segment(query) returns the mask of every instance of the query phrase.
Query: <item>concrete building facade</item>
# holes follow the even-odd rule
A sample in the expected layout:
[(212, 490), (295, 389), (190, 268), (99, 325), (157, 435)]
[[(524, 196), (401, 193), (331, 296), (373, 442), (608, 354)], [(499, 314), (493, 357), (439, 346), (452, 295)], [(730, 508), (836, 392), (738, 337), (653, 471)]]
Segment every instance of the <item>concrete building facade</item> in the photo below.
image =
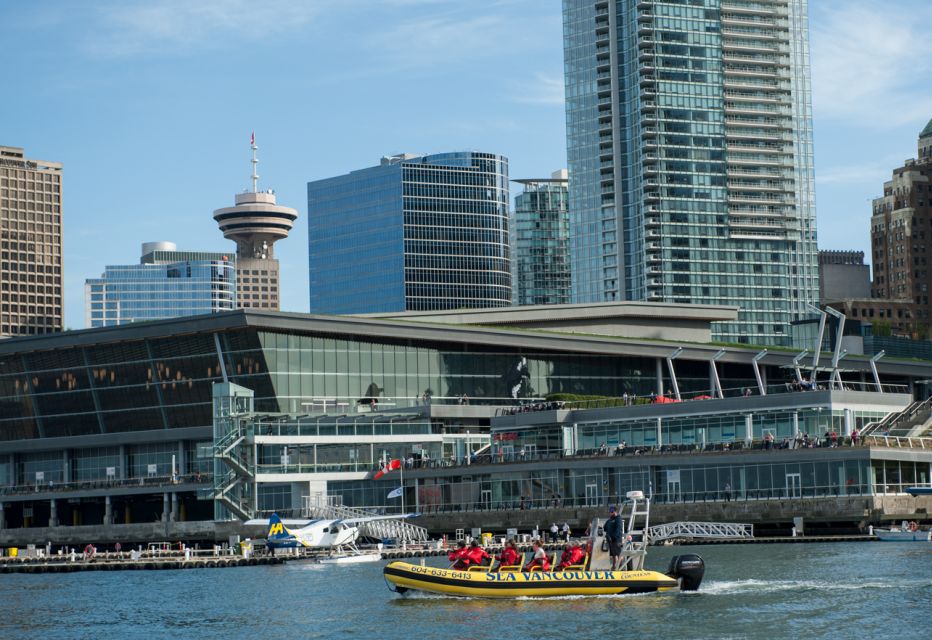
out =
[(864, 263), (864, 251), (850, 251), (820, 250), (819, 255), (819, 274), (820, 300), (824, 303), (849, 299), (859, 299), (870, 298), (871, 292), (870, 267)]
[[(927, 243), (932, 243), (932, 120), (919, 134), (917, 159), (908, 160), (903, 166), (894, 170), (892, 179), (884, 184), (883, 196), (874, 200), (871, 222), (871, 239), (874, 276), (872, 290), (876, 317), (891, 325), (894, 331), (905, 334), (928, 334), (932, 321), (929, 290), (932, 279), (932, 270), (927, 253)], [(882, 311), (897, 308), (892, 317)]]
[(790, 323), (808, 313), (806, 304), (818, 301), (818, 273), (813, 179), (807, 0), (698, 0), (676, 3), (647, 0), (563, 0), (570, 224), (574, 302), (637, 300), (733, 305), (741, 308), (736, 322), (718, 325), (716, 335), (724, 342), (789, 345)]
[(17, 336), (51, 333), (63, 330), (63, 299), (62, 164), (26, 158), (24, 148), (0, 146), (0, 336)]

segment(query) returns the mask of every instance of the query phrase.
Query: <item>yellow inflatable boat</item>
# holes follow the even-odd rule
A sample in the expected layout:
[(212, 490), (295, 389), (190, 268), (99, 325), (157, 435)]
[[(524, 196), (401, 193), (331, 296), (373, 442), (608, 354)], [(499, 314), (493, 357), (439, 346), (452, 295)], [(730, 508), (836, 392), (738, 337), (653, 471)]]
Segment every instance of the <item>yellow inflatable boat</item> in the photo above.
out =
[(497, 598), (609, 595), (698, 590), (704, 574), (704, 562), (700, 556), (693, 554), (678, 555), (672, 558), (666, 573), (644, 569), (644, 563), (648, 544), (649, 502), (639, 490), (627, 493), (628, 501), (622, 509), (622, 525), (625, 510), (629, 510), (629, 518), (623, 529), (623, 541), (620, 547), (620, 570), (613, 571), (601, 520), (592, 521), (587, 547), (590, 551), (582, 565), (569, 567), (565, 570), (539, 571), (523, 571), (518, 567), (504, 567), (497, 572), (485, 567), (472, 567), (468, 571), (413, 564), (399, 561), (389, 563), (382, 572), (392, 591), (403, 594), (411, 590), (454, 596)]
[[(681, 575), (667, 575), (651, 570), (630, 571), (584, 570), (512, 572), (462, 571), (418, 565), (398, 561), (388, 564), (384, 569), (385, 578), (399, 594), (412, 590), (455, 596), (496, 598), (565, 596), (570, 595), (616, 595), (698, 589), (695, 570), (701, 570), (701, 559), (697, 556), (678, 556), (676, 561), (680, 563)], [(682, 573), (683, 569), (691, 571), (688, 581)]]

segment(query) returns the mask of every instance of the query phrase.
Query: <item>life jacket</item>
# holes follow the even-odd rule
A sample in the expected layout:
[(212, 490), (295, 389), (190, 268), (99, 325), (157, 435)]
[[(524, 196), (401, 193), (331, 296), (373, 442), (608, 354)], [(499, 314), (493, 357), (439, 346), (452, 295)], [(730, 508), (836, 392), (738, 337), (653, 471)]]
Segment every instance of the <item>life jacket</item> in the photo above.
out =
[(470, 559), (468, 554), (469, 550), (466, 548), (459, 548), (450, 552), (448, 556), (449, 560), (455, 562), (454, 568), (463, 568), (468, 567), (470, 563)]
[(528, 571), (535, 567), (539, 567), (543, 571), (548, 571), (552, 568), (548, 557), (546, 555), (542, 558), (533, 558), (524, 569)]
[(557, 569), (563, 569), (570, 566), (581, 564), (581, 563), (585, 557), (585, 552), (581, 547), (576, 546), (564, 551), (561, 556), (561, 561)]
[(472, 565), (481, 565), (485, 559), (490, 557), (486, 551), (480, 547), (470, 547), (465, 555)]
[(520, 559), (516, 550), (510, 547), (506, 547), (498, 557), (498, 559), (503, 566), (510, 566), (518, 564)]
[(581, 547), (577, 546), (572, 548), (571, 552), (570, 563), (572, 565), (576, 565), (581, 563), (585, 558), (585, 552)]

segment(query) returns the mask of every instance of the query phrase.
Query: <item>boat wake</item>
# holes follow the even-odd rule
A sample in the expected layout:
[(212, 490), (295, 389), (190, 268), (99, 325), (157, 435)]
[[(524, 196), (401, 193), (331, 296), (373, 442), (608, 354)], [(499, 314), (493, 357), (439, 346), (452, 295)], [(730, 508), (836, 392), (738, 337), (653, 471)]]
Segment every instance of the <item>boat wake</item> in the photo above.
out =
[(802, 592), (812, 590), (828, 590), (839, 591), (873, 589), (886, 589), (923, 588), (931, 585), (924, 581), (905, 582), (901, 580), (877, 581), (854, 583), (845, 583), (811, 580), (770, 581), (750, 579), (733, 581), (710, 581), (703, 584), (699, 593), (710, 595), (755, 594), (759, 594), (786, 591)]

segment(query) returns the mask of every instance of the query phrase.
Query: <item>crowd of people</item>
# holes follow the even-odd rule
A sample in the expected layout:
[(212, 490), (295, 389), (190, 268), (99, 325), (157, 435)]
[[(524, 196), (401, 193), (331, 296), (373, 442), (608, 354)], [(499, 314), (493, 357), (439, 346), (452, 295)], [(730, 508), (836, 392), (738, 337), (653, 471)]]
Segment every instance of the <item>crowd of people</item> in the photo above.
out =
[(559, 410), (565, 408), (566, 404), (564, 401), (543, 401), (523, 404), (503, 410), (503, 415), (514, 415), (533, 412)]
[(451, 569), (465, 571), (478, 567), (491, 572), (504, 571), (562, 571), (584, 566), (590, 550), (576, 541), (572, 541), (567, 538), (566, 546), (555, 569), (540, 539), (533, 540), (531, 551), (525, 563), (523, 553), (519, 551), (514, 539), (508, 539), (499, 555), (493, 557), (473, 539), (468, 545), (462, 540), (458, 541), (455, 549), (447, 555), (452, 564)]
[(792, 437), (784, 437), (780, 443), (776, 443), (774, 435), (770, 432), (765, 433), (763, 440), (763, 446), (764, 450), (779, 449), (833, 448), (845, 446), (860, 446), (862, 438), (859, 429), (855, 428), (849, 436), (840, 435), (836, 430), (826, 430), (823, 436), (812, 436), (807, 432), (798, 432)]

